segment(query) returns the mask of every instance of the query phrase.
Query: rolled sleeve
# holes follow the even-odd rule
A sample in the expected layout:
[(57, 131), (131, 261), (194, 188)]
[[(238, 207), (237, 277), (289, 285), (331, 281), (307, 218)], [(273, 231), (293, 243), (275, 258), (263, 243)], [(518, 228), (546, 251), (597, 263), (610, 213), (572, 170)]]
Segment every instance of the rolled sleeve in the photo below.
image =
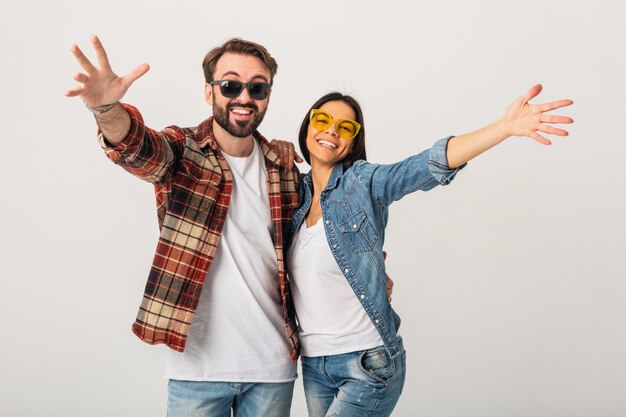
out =
[(448, 185), (453, 180), (457, 173), (467, 165), (466, 163), (454, 169), (449, 168), (447, 157), (447, 147), (449, 140), (455, 136), (449, 136), (438, 141), (432, 146), (429, 153), (428, 165), (432, 176), (443, 186)]
[(110, 160), (132, 174), (144, 180), (154, 184), (166, 182), (170, 179), (177, 161), (183, 153), (187, 139), (184, 132), (179, 128), (172, 126), (160, 132), (155, 131), (146, 126), (139, 111), (131, 105), (122, 104), (130, 117), (130, 128), (126, 137), (118, 144), (113, 147), (99, 131), (98, 139), (101, 146)]

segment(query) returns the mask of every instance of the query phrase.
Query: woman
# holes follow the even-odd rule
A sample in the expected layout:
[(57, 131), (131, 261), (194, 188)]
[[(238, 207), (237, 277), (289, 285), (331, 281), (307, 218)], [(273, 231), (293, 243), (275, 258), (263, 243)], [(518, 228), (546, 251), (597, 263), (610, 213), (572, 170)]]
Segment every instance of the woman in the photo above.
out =
[[(570, 117), (543, 115), (548, 111), (572, 104), (569, 99), (533, 106), (527, 102), (541, 92), (541, 85), (536, 85), (511, 105), (503, 118), (473, 133), (441, 139), (430, 149), (395, 164), (379, 165), (366, 163), (363, 118), (360, 106), (352, 97), (333, 92), (320, 98), (307, 113), (300, 129), (299, 144), (305, 159), (311, 166), (311, 171), (303, 176), (300, 191), (301, 206), (294, 215), (287, 264), (298, 318), (302, 355), (303, 380), (309, 416), (389, 416), (401, 393), (405, 378), (405, 352), (398, 331), (400, 320), (388, 302), (382, 249), (389, 205), (409, 193), (448, 184), (467, 161), (511, 136), (528, 136), (544, 144), (551, 143), (537, 132), (567, 136), (566, 131), (552, 127), (552, 123), (573, 123)], [(277, 141), (273, 143), (281, 156), (289, 160), (285, 142)]]

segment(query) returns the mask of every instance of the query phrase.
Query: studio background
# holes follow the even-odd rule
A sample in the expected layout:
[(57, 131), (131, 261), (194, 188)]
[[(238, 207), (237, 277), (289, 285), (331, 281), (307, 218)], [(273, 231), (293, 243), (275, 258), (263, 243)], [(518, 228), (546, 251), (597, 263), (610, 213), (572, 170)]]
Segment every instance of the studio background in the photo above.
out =
[[(393, 304), (403, 319), (401, 330), (407, 350), (409, 376), (394, 416), (465, 417), (622, 417), (626, 415), (626, 220), (624, 107), (626, 62), (626, 6), (620, 1), (391, 1), (248, 1), (231, 2), (77, 1), (11, 1), (0, 15), (2, 148), (0, 152), (1, 193), (0, 366), (0, 415), (8, 417), (59, 416), (165, 416), (167, 393), (163, 372), (165, 347), (142, 344), (129, 330), (140, 302), (158, 236), (153, 188), (111, 164), (97, 144), (95, 121), (79, 100), (62, 96), (75, 83), (71, 76), (80, 69), (68, 49), (74, 41), (95, 60), (88, 37), (99, 34), (116, 73), (123, 74), (145, 61), (152, 69), (132, 86), (124, 100), (140, 108), (148, 125), (157, 129), (173, 124), (192, 127), (211, 113), (203, 98), (202, 58), (208, 50), (235, 35), (264, 44), (279, 63), (269, 110), (259, 130), (269, 138), (295, 139), (299, 124), (312, 101), (333, 89), (354, 95), (364, 106), (369, 160), (382, 163), (394, 162), (430, 146), (440, 137), (472, 131), (500, 117), (508, 105), (537, 81), (545, 86), (536, 103), (570, 97), (576, 104), (563, 112), (576, 120), (567, 139), (555, 137), (553, 146), (544, 147), (529, 139), (513, 138), (471, 162), (450, 186), (408, 196), (392, 206), (386, 241), (388, 271), (395, 281)], [(307, 415), (300, 377), (296, 384), (292, 416)]]

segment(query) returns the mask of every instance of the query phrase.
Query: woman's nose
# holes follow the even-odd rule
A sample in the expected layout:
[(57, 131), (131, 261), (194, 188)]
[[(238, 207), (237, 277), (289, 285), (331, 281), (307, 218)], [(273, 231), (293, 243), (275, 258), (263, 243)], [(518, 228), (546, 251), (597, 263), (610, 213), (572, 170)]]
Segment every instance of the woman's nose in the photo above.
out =
[(336, 137), (338, 137), (338, 135), (336, 123), (331, 123), (331, 124), (327, 130), (325, 131), (328, 133)]

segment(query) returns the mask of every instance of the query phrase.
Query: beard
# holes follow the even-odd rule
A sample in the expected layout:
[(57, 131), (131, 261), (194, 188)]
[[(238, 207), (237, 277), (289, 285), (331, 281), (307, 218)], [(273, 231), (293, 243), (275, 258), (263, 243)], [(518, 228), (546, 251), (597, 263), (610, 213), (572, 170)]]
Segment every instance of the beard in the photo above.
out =
[[(250, 136), (257, 128), (263, 120), (267, 108), (260, 113), (256, 103), (250, 103), (244, 104), (235, 102), (231, 102), (226, 105), (226, 107), (220, 107), (214, 100), (213, 105), (213, 116), (215, 121), (226, 131), (231, 135), (235, 137), (244, 138)], [(230, 109), (233, 107), (248, 108), (254, 111), (254, 117), (248, 121), (236, 121), (231, 123), (229, 120)]]

